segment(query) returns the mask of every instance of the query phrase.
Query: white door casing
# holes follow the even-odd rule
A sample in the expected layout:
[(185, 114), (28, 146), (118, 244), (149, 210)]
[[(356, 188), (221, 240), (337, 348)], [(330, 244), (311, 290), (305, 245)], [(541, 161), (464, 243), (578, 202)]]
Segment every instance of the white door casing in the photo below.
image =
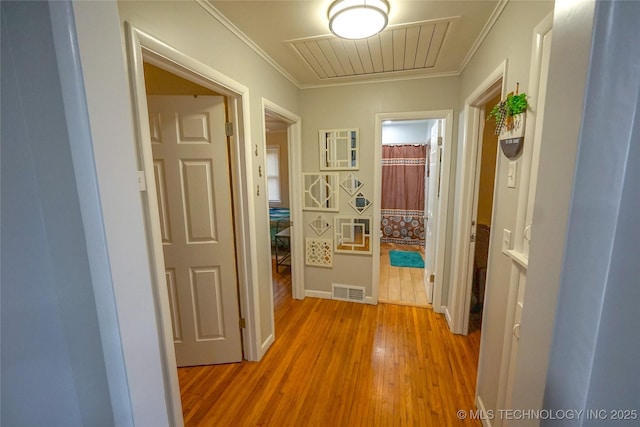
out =
[(149, 119), (155, 178), (164, 255), (167, 287), (170, 306), (177, 365), (186, 366), (238, 362), (242, 359), (234, 237), (227, 141), (225, 133), (225, 111), (224, 98), (220, 96), (148, 96)]
[[(380, 205), (382, 189), (382, 174), (381, 170), (382, 146), (382, 121), (387, 120), (414, 120), (419, 119), (438, 120), (442, 123), (441, 134), (443, 143), (440, 149), (440, 175), (439, 190), (440, 196), (438, 206), (433, 208), (440, 224), (446, 224), (434, 230), (435, 250), (434, 263), (436, 272), (444, 272), (445, 248), (448, 217), (449, 175), (452, 159), (451, 149), (453, 132), (453, 110), (436, 110), (434, 111), (425, 111), (390, 113), (376, 113), (375, 118), (375, 141), (374, 162), (377, 166), (374, 170), (374, 200), (373, 211), (374, 225), (372, 229), (373, 267), (372, 278), (373, 284), (372, 303), (378, 303), (380, 268), (380, 239), (381, 235), (379, 223), (381, 216), (381, 209)], [(443, 274), (437, 274), (433, 286), (433, 310), (440, 313), (444, 311), (442, 300)]]
[(442, 139), (441, 132), (442, 121), (439, 120), (431, 129), (429, 161), (429, 174), (427, 195), (425, 217), (425, 274), (424, 278), (428, 302), (433, 304), (433, 289), (435, 280), (435, 276), (439, 273), (436, 268), (437, 264), (437, 238), (438, 220), (437, 209), (439, 205), (440, 194), (441, 164), (441, 158), (442, 152), (441, 143)]

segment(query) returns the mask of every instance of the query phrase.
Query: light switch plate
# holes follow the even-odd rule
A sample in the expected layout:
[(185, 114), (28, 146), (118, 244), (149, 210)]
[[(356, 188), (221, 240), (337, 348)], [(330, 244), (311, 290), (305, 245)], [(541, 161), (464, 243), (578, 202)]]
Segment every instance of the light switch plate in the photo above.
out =
[(506, 229), (503, 230), (502, 247), (502, 251), (505, 255), (510, 250), (511, 246), (511, 231)]
[(510, 162), (508, 166), (508, 179), (507, 184), (509, 188), (515, 188), (516, 186), (517, 162)]

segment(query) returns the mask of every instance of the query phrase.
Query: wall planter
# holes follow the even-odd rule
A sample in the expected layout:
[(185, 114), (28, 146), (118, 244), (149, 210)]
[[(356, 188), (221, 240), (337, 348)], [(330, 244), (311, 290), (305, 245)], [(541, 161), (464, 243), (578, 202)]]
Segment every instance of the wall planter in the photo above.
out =
[(512, 124), (509, 129), (503, 129), (499, 136), (499, 143), (504, 155), (510, 159), (514, 159), (519, 156), (522, 150), (524, 139), (524, 134), (526, 113), (520, 113), (512, 118)]
[(488, 115), (488, 119), (493, 119), (496, 123), (495, 133), (499, 136), (500, 145), (505, 156), (510, 159), (514, 159), (521, 153), (524, 140), (524, 135), (526, 112), (528, 105), (526, 93), (518, 94), (518, 90), (516, 86), (516, 92), (508, 95), (506, 99), (496, 104)]

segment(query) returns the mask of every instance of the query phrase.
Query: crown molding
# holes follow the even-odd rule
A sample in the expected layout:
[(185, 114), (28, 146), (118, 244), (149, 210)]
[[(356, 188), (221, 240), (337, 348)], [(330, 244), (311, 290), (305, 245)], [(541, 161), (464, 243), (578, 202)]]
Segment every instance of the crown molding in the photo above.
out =
[(418, 76), (387, 76), (391, 73), (382, 73), (388, 77), (373, 78), (369, 80), (349, 81), (347, 76), (344, 80), (339, 82), (325, 83), (302, 84), (289, 73), (274, 60), (252, 40), (220, 12), (207, 0), (194, 0), (199, 5), (208, 13), (237, 37), (278, 72), (295, 86), (300, 89), (309, 89), (342, 86), (361, 84), (384, 83), (394, 81), (400, 81), (424, 79), (447, 77), (457, 77), (461, 75), (482, 44), (489, 33), (501, 15), (509, 0), (499, 0), (490, 17), (463, 60), (458, 70), (454, 71)]
[(288, 80), (297, 87), (301, 89), (301, 84), (256, 44), (245, 34), (221, 13), (207, 0), (195, 0), (203, 9), (224, 26), (263, 59), (277, 71), (283, 75)]
[(496, 6), (489, 19), (476, 39), (474, 43), (463, 60), (459, 69), (458, 73), (462, 74), (468, 64), (475, 55), (489, 33), (495, 24), (502, 13), (504, 9), (509, 2), (509, 0), (500, 0)]

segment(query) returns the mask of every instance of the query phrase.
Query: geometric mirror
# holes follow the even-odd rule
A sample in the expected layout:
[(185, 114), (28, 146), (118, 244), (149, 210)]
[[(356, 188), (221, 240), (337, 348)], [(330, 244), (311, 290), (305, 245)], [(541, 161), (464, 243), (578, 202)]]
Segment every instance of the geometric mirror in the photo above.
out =
[(303, 210), (330, 211), (339, 211), (338, 185), (339, 173), (303, 173)]
[(332, 239), (324, 239), (306, 238), (305, 243), (305, 265), (324, 267), (332, 267), (333, 263), (332, 252)]
[(362, 193), (358, 193), (354, 198), (350, 200), (349, 204), (360, 214), (361, 214), (371, 205), (371, 201), (368, 200)]
[(332, 226), (324, 215), (318, 214), (308, 225), (315, 231), (317, 235), (321, 235), (328, 229)]
[(349, 173), (340, 184), (343, 189), (350, 195), (355, 194), (364, 184), (359, 180), (351, 173)]
[(338, 253), (363, 254), (372, 254), (371, 229), (372, 217), (335, 216), (334, 219), (334, 251)]
[(320, 167), (320, 170), (358, 170), (358, 129), (334, 129), (330, 130), (319, 130)]

